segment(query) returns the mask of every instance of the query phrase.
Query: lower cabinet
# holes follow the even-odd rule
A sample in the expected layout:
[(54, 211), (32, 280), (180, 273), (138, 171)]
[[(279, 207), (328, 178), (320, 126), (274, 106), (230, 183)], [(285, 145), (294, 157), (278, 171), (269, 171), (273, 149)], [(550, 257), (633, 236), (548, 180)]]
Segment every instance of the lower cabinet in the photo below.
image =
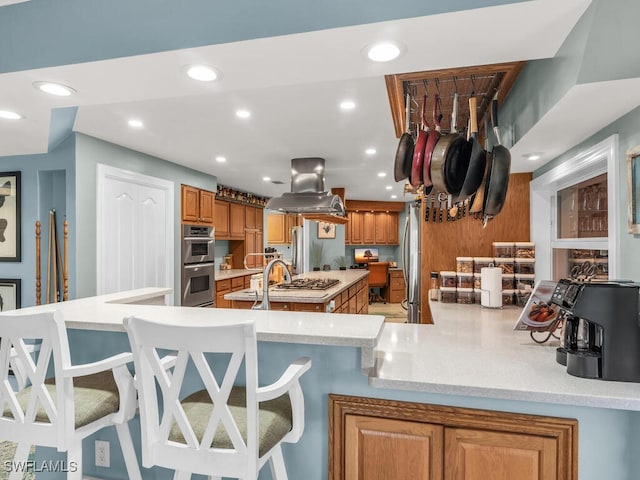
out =
[(575, 419), (548, 417), (375, 399), (330, 395), (329, 416), (329, 437), (331, 441), (329, 457), (329, 478), (333, 480), (427, 480), (577, 480), (577, 445), (578, 425)]
[(386, 300), (390, 303), (401, 303), (406, 297), (406, 288), (404, 279), (404, 275), (402, 270), (389, 270), (388, 286), (386, 290)]

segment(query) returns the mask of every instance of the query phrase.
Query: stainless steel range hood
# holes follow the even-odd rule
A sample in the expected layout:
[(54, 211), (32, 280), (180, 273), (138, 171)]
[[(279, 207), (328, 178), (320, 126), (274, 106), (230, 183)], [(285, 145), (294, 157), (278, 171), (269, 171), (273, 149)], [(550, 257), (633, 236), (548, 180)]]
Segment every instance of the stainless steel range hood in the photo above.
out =
[(338, 196), (324, 190), (324, 172), (325, 160), (317, 157), (291, 159), (291, 192), (285, 193), (279, 197), (274, 197), (266, 204), (265, 208), (290, 213), (328, 214), (346, 217), (346, 212), (342, 199)]

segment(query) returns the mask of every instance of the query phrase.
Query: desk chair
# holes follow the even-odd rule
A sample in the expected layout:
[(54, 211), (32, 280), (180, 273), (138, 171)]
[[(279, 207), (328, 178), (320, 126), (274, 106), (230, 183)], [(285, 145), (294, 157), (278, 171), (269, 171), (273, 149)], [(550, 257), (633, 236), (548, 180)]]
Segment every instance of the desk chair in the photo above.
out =
[[(82, 440), (102, 428), (115, 425), (130, 479), (141, 480), (140, 473), (127, 422), (136, 414), (136, 396), (132, 377), (127, 367), (132, 358), (131, 353), (124, 353), (93, 363), (82, 365), (71, 365), (69, 346), (63, 318), (59, 312), (48, 311), (36, 314), (0, 314), (0, 376), (0, 439), (17, 442), (14, 462), (26, 462), (32, 445), (51, 447), (67, 452), (67, 480), (82, 480)], [(10, 366), (20, 370), (19, 387), (14, 389), (8, 379)], [(14, 469), (9, 476), (10, 480), (21, 480), (24, 472)], [(24, 341), (41, 340), (39, 351)], [(51, 362), (53, 365), (53, 377), (45, 379)]]
[[(376, 302), (382, 302), (386, 303), (386, 301), (380, 294), (382, 288), (386, 288), (388, 284), (388, 274), (389, 262), (372, 262), (368, 264), (369, 276), (368, 280), (370, 289), (369, 300), (369, 304)], [(375, 287), (376, 288), (380, 289), (380, 292), (374, 292)]]
[[(194, 473), (206, 475), (212, 480), (228, 477), (255, 480), (261, 467), (268, 461), (273, 480), (286, 480), (287, 476), (281, 448), (281, 442), (296, 443), (304, 430), (304, 400), (299, 379), (311, 366), (311, 359), (301, 358), (290, 365), (278, 381), (266, 387), (258, 387), (256, 332), (252, 321), (202, 325), (174, 325), (131, 317), (124, 320), (133, 351), (139, 400), (142, 437), (142, 463), (146, 468), (156, 465), (175, 470), (174, 480), (187, 480)], [(179, 399), (188, 367), (190, 385), (197, 379), (205, 388)], [(175, 360), (170, 367), (160, 358), (164, 350), (172, 350)], [(233, 386), (236, 380), (241, 381), (246, 387)], [(243, 359), (245, 367), (240, 369)]]

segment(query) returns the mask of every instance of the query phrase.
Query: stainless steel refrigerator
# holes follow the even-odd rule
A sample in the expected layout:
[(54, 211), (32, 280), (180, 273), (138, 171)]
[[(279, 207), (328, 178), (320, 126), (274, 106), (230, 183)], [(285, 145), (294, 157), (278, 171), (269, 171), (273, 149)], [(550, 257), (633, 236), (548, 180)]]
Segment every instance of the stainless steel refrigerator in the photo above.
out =
[(305, 230), (302, 226), (296, 226), (292, 228), (292, 233), (291, 237), (292, 241), (291, 246), (291, 252), (292, 256), (291, 260), (293, 273), (297, 275), (305, 273), (309, 271), (308, 265), (309, 243)]
[(409, 208), (403, 235), (402, 248), (402, 266), (407, 292), (405, 301), (407, 310), (407, 319), (408, 323), (421, 323), (421, 308), (420, 304), (421, 288), (421, 279), (420, 275), (421, 259), (420, 252), (421, 222), (421, 209), (420, 202), (409, 203)]

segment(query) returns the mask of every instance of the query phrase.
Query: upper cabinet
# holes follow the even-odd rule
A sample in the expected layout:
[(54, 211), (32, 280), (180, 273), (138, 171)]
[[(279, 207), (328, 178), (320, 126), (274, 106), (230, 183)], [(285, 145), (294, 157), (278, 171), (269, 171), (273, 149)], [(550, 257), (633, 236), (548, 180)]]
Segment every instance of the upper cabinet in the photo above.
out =
[(230, 202), (218, 199), (215, 203), (215, 213), (214, 217), (215, 235), (217, 239), (228, 240), (245, 240), (245, 229), (262, 231), (263, 215), (263, 209), (259, 207), (248, 206), (233, 202)]
[(182, 223), (196, 224), (213, 226), (214, 220), (215, 193), (182, 184), (181, 192), (182, 202)]
[(292, 227), (301, 225), (302, 219), (299, 215), (279, 214), (267, 214), (267, 244), (279, 245), (277, 244), (290, 244), (292, 240), (291, 235)]
[(404, 210), (404, 203), (394, 202), (379, 202), (349, 201), (347, 205), (349, 222), (345, 226), (345, 244), (352, 245), (395, 245), (399, 244), (399, 212)]

